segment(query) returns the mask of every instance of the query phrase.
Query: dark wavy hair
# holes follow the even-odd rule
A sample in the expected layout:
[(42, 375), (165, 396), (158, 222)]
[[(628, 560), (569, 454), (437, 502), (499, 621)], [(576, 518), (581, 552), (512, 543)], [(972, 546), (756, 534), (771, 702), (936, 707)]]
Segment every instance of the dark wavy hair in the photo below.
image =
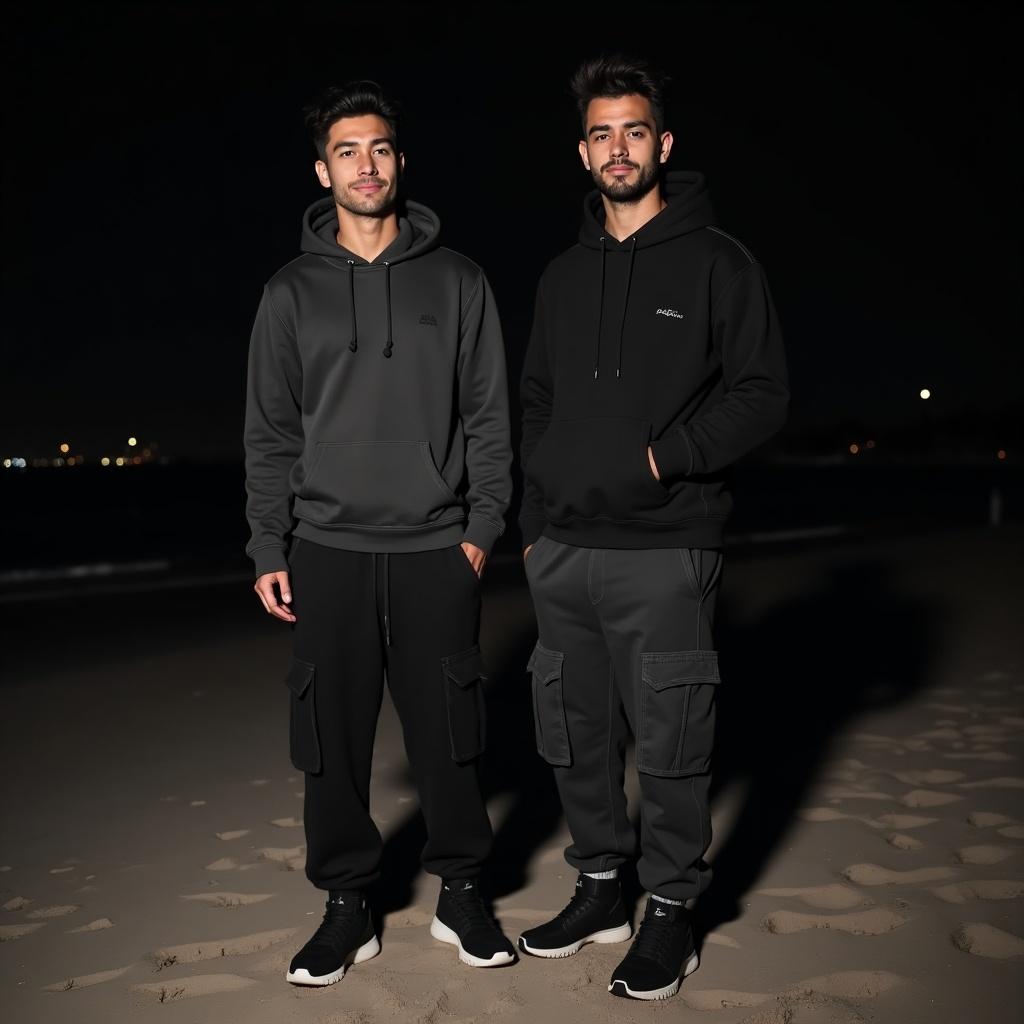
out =
[(655, 133), (660, 136), (664, 130), (664, 91), (669, 81), (666, 75), (642, 59), (616, 54), (587, 60), (579, 66), (571, 80), (570, 89), (576, 101), (585, 137), (586, 133), (586, 116), (589, 103), (596, 98), (616, 98), (628, 95), (641, 95), (649, 101), (655, 121)]
[(378, 84), (370, 80), (360, 80), (328, 88), (304, 111), (305, 123), (319, 158), (326, 161), (326, 146), (330, 131), (334, 123), (343, 118), (370, 115), (377, 115), (387, 123), (397, 152), (399, 112), (397, 104), (386, 97)]

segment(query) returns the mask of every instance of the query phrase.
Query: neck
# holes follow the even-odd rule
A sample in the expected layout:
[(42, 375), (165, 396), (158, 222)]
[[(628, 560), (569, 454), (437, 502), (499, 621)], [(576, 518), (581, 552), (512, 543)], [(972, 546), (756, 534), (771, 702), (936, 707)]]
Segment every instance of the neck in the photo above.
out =
[(620, 242), (636, 232), (666, 207), (667, 203), (662, 196), (660, 188), (654, 188), (637, 202), (625, 203), (617, 203), (603, 194), (602, 198), (605, 212), (605, 230)]
[(337, 243), (368, 262), (373, 262), (399, 235), (398, 217), (394, 210), (382, 216), (372, 216), (360, 215), (338, 206), (337, 211), (339, 226), (336, 236)]

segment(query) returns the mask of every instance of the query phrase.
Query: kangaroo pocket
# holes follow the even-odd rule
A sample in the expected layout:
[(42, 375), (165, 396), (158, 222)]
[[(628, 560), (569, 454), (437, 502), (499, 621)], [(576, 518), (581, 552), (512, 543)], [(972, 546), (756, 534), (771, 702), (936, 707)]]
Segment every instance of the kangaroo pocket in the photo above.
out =
[(557, 524), (577, 518), (605, 518), (624, 521), (650, 519), (668, 500), (668, 492), (653, 476), (648, 459), (647, 450), (651, 434), (651, 422), (632, 418), (585, 418), (552, 421), (529, 461), (527, 473), (543, 492), (546, 514), (550, 522)]
[(298, 517), (326, 527), (370, 527), (400, 529), (414, 529), (449, 518), (462, 517), (461, 503), (441, 477), (433, 461), (429, 443), (425, 441), (393, 442), (318, 442), (310, 471), (295, 504), (295, 512)]

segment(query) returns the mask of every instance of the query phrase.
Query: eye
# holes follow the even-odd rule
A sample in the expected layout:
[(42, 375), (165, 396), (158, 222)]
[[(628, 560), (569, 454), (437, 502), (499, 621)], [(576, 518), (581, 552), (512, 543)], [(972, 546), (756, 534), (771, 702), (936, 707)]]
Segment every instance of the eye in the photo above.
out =
[(598, 142), (606, 140), (609, 136), (605, 133), (600, 133), (595, 136), (595, 141), (599, 141)]
[(338, 155), (341, 157), (348, 157), (353, 155), (355, 151), (349, 150), (344, 150), (346, 151), (341, 151)]
[(390, 156), (391, 154), (390, 150), (386, 147), (381, 147), (376, 150), (376, 154), (383, 156)]

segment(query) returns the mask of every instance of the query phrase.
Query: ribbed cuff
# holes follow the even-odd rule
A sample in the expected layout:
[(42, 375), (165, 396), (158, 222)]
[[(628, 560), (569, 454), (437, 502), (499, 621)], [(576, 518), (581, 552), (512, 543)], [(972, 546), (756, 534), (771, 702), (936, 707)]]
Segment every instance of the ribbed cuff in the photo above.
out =
[(250, 555), (254, 562), (256, 579), (268, 573), (283, 571), (290, 571), (284, 547), (268, 546), (254, 550)]
[(690, 440), (682, 428), (677, 428), (665, 436), (651, 443), (652, 454), (660, 476), (663, 481), (692, 474), (694, 466), (694, 453)]
[(462, 541), (470, 543), (483, 550), (489, 555), (494, 544), (503, 531), (503, 527), (496, 524), (484, 518), (471, 513), (468, 517), (467, 525), (464, 536)]
[(524, 550), (538, 540), (547, 525), (546, 517), (542, 515), (530, 515), (520, 518), (520, 526), (522, 537), (522, 546)]

